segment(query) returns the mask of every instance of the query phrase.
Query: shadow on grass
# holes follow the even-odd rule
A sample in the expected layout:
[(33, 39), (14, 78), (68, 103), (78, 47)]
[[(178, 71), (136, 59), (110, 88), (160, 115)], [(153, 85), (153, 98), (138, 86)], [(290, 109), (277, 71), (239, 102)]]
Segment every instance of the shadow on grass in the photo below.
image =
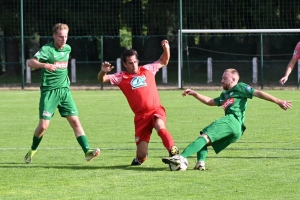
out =
[(32, 164), (28, 164), (24, 163), (24, 164), (9, 162), (3, 162), (1, 163), (0, 164), (0, 168), (22, 168), (22, 169), (26, 168), (30, 169), (35, 168), (54, 169), (61, 169), (80, 170), (93, 170), (98, 169), (117, 170), (123, 170), (142, 171), (160, 171), (168, 169), (168, 167), (155, 168), (153, 167), (136, 166), (124, 165), (102, 166), (82, 166), (74, 164), (54, 165), (48, 165)]
[(269, 157), (271, 156), (267, 157), (260, 156), (258, 157), (255, 156), (251, 157), (238, 157), (234, 156), (230, 157), (229, 156), (223, 157), (225, 156), (221, 157), (223, 156), (211, 156), (207, 159), (292, 159), (290, 160), (295, 159), (299, 159), (299, 156), (287, 157), (283, 156)]

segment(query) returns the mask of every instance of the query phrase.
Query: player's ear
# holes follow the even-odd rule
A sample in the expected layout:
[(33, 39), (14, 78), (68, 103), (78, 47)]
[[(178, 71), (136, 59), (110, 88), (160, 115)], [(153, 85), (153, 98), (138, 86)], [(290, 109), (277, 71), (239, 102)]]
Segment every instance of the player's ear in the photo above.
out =
[(237, 77), (234, 77), (234, 81), (238, 82), (239, 80), (239, 76), (235, 76)]

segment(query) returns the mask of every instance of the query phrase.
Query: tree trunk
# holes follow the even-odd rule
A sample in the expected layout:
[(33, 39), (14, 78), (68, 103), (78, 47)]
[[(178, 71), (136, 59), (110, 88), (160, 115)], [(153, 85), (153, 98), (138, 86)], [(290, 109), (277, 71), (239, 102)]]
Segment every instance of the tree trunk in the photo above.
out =
[(143, 21), (144, 17), (141, 0), (133, 0), (133, 1), (126, 3), (128, 4), (127, 7), (133, 9), (133, 11), (129, 13), (131, 22), (127, 22), (129, 23), (132, 31), (132, 48), (136, 50), (138, 52), (140, 60), (143, 56), (143, 40), (144, 42), (143, 33)]

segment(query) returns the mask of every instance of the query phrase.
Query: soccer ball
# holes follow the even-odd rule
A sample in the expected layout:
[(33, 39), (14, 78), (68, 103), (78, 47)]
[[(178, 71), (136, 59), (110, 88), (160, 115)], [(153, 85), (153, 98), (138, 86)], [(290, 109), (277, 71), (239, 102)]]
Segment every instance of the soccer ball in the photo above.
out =
[(176, 165), (171, 163), (169, 165), (170, 170), (173, 171), (185, 171), (188, 167), (188, 160), (180, 155), (178, 155), (178, 159), (180, 160), (180, 165)]

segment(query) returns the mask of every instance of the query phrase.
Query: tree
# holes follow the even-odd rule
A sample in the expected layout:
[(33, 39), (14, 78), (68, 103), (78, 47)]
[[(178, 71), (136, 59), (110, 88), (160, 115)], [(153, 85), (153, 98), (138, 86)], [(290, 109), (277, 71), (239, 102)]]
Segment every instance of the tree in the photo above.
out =
[(143, 43), (145, 34), (144, 34), (143, 30), (143, 26), (145, 22), (145, 10), (143, 6), (144, 1), (140, 0), (131, 0), (133, 1), (128, 1), (124, 3), (124, 6), (122, 6), (121, 13), (121, 17), (120, 22), (121, 20), (121, 26), (131, 32), (132, 36), (132, 48), (136, 50), (139, 54), (139, 59), (143, 59)]
[(171, 35), (177, 35), (178, 25), (177, 21), (178, 13), (178, 0), (160, 0), (159, 2), (155, 0), (148, 0), (148, 3), (146, 7), (146, 18), (147, 20), (145, 24), (147, 28), (147, 37), (145, 40), (144, 55), (147, 61), (151, 61), (156, 60), (160, 56), (162, 52), (160, 43), (162, 39), (169, 39), (171, 48), (172, 48), (172, 40), (177, 40)]

